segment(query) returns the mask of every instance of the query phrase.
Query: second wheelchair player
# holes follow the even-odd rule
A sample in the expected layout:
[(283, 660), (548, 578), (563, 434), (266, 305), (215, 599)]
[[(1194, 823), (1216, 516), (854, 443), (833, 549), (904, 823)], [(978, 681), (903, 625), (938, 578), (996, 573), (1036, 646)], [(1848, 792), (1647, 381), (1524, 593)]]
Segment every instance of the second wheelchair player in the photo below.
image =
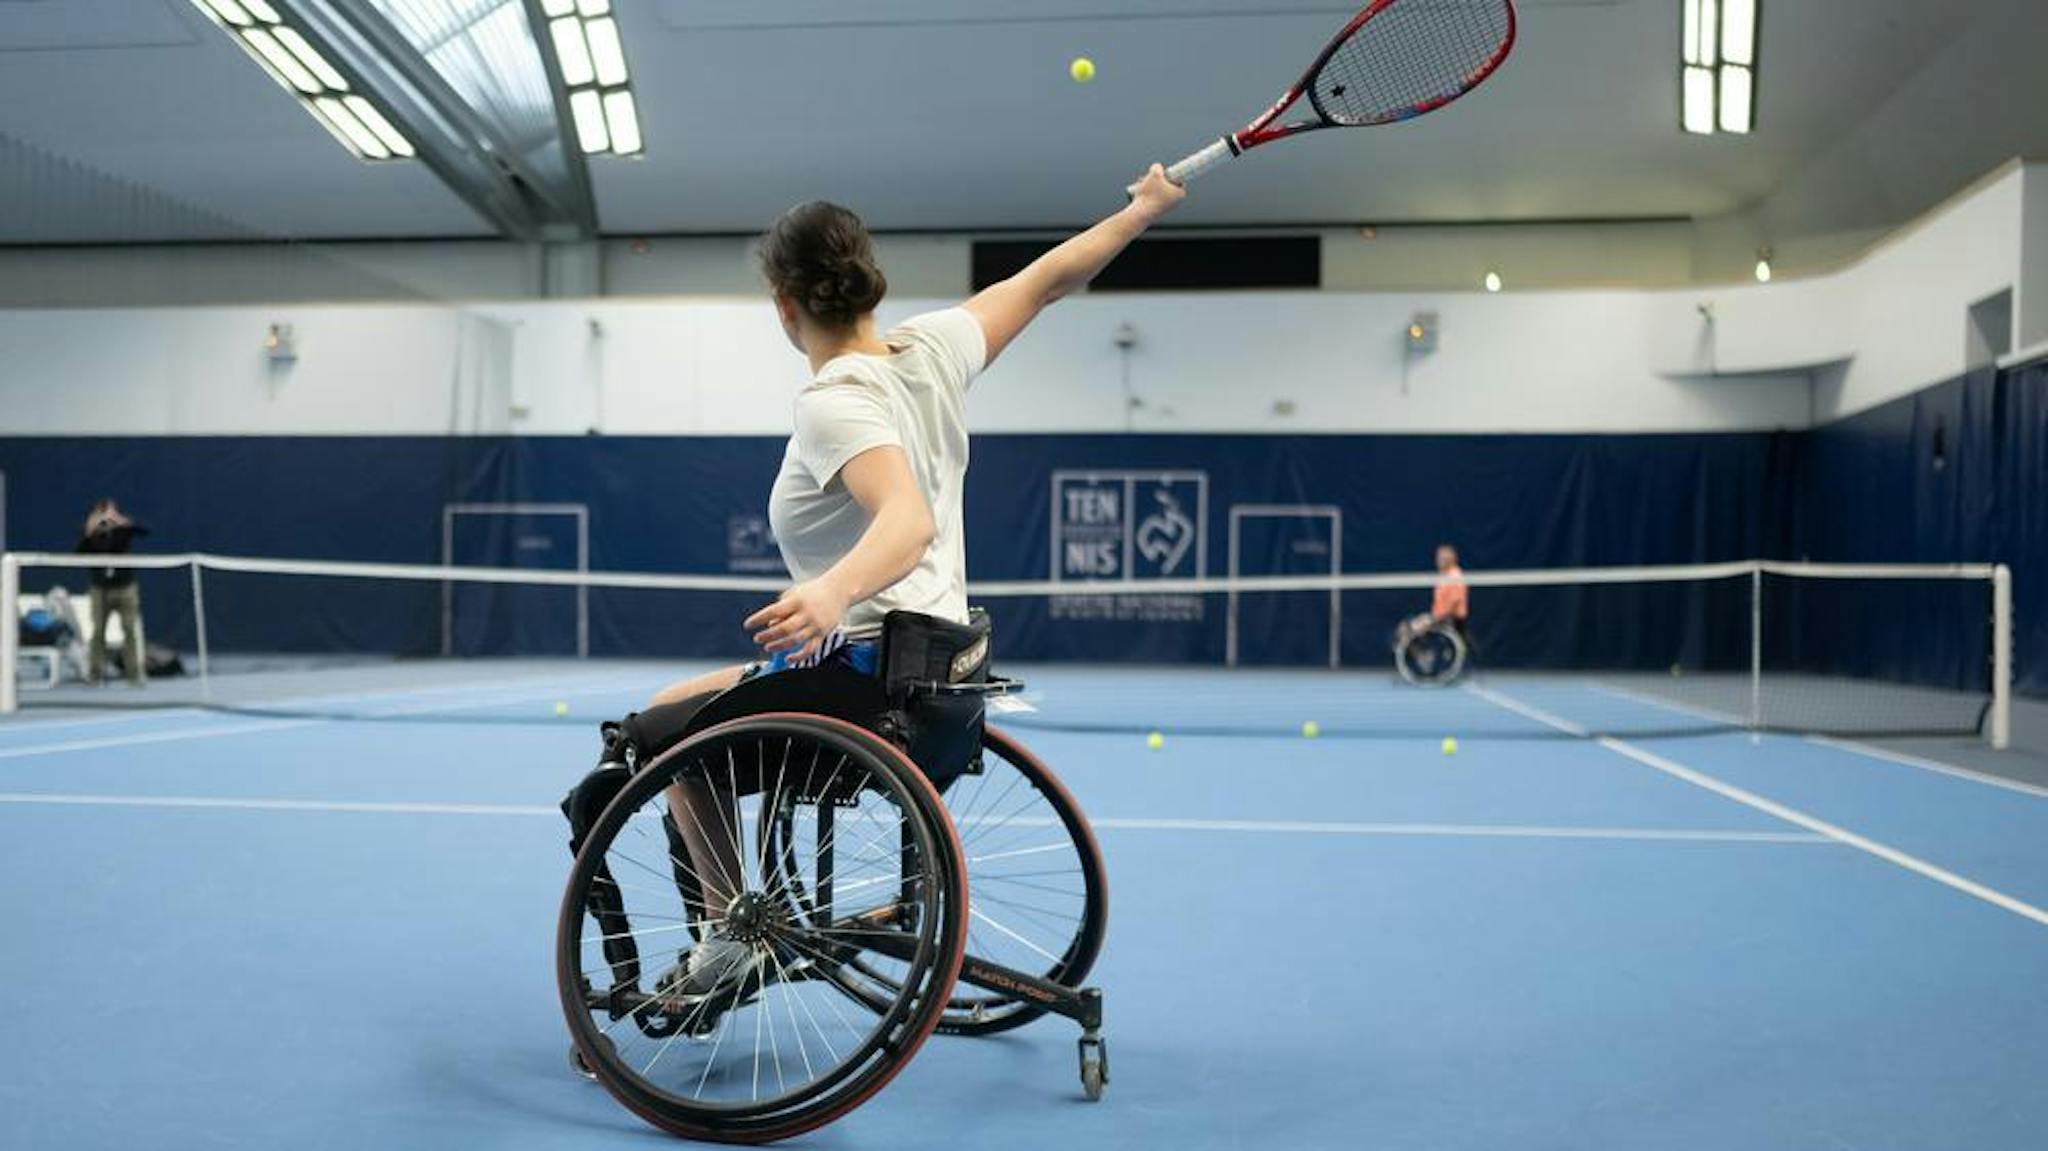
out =
[(1397, 672), (1408, 682), (1425, 685), (1438, 685), (1455, 681), (1463, 674), (1473, 648), (1468, 629), (1470, 610), (1468, 589), (1455, 547), (1447, 543), (1436, 548), (1435, 565), (1439, 575), (1429, 611), (1404, 620), (1396, 630), (1392, 645)]

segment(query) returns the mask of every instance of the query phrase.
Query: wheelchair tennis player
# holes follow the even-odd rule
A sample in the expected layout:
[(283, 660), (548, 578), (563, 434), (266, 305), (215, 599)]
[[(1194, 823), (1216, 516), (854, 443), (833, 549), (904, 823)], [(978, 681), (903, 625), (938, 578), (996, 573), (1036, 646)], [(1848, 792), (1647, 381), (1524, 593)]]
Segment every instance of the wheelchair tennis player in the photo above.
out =
[(1468, 589), (1455, 547), (1447, 543), (1436, 548), (1435, 565), (1440, 577), (1434, 589), (1430, 610), (1403, 621), (1396, 631), (1393, 644), (1396, 667), (1403, 678), (1414, 684), (1436, 685), (1455, 681), (1462, 674), (1471, 651)]
[[(851, 210), (827, 202), (810, 202), (789, 210), (766, 234), (759, 255), (784, 332), (809, 364), (812, 380), (794, 402), (794, 431), (770, 496), (770, 522), (795, 585), (744, 622), (765, 658), (670, 685), (650, 705), (689, 709), (748, 679), (835, 661), (874, 675), (882, 620), (893, 611), (913, 612), (962, 625), (968, 624), (961, 494), (969, 456), (964, 404), (970, 384), (1049, 305), (1078, 290), (1187, 195), (1155, 164), (1139, 183), (1126, 207), (957, 307), (918, 316), (882, 333), (873, 314), (888, 288), (864, 224)], [(743, 874), (734, 841), (702, 831), (731, 820), (732, 798), (695, 779), (670, 788), (668, 802), (708, 909), (724, 909), (736, 895), (721, 878)], [(683, 995), (705, 995), (751, 976), (759, 953), (706, 922), (697, 941), (656, 985)]]

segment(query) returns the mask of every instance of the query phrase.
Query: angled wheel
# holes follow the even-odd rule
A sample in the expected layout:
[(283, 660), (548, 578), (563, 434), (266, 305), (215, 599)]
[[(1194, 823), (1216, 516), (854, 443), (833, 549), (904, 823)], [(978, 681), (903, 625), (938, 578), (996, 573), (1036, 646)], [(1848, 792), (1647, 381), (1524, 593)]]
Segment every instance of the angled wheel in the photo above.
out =
[(1405, 681), (1416, 686), (1444, 686), (1454, 682), (1462, 672), (1468, 654), (1465, 642), (1456, 632), (1446, 627), (1428, 627), (1405, 635), (1395, 648), (1395, 661), (1398, 672)]
[[(1078, 988), (1097, 958), (1106, 931), (1108, 898), (1104, 866), (1093, 834), (1073, 797), (1047, 767), (1008, 734), (990, 726), (984, 733), (983, 772), (957, 778), (945, 792), (945, 801), (961, 839), (967, 862), (970, 914), (967, 951), (978, 959)], [(948, 1002), (938, 1030), (954, 1035), (987, 1035), (1009, 1030), (1045, 1015), (1045, 1009), (1027, 1000), (961, 986)], [(877, 1006), (896, 990), (889, 972), (871, 967), (864, 958), (839, 971), (849, 992)]]
[[(1108, 908), (1106, 872), (1095, 836), (1074, 798), (1054, 773), (1008, 733), (990, 726), (984, 733), (983, 773), (957, 779), (944, 795), (967, 858), (970, 913), (968, 952), (976, 957), (1071, 987), (1081, 986), (1099, 954), (1106, 933)], [(961, 986), (949, 1004), (938, 1029), (948, 1034), (985, 1035), (1010, 1030), (1045, 1015), (1044, 1009), (1026, 1001)]]
[[(575, 862), (559, 919), (556, 952), (558, 987), (580, 1062), (625, 1106), (670, 1133), (703, 1140), (758, 1144), (816, 1129), (854, 1108), (893, 1078), (940, 1022), (964, 954), (969, 911), (961, 846), (939, 798), (921, 772), (885, 741), (853, 725), (813, 715), (776, 714), (737, 720), (696, 735), (639, 772), (598, 818)], [(672, 785), (703, 782), (722, 796), (738, 796), (695, 828), (732, 846), (742, 874), (721, 877), (716, 889), (738, 891), (725, 908), (710, 908), (710, 928), (745, 948), (730, 977), (704, 994), (684, 994), (670, 977), (694, 939), (678, 875), (694, 876), (689, 858), (678, 859), (661, 827)]]

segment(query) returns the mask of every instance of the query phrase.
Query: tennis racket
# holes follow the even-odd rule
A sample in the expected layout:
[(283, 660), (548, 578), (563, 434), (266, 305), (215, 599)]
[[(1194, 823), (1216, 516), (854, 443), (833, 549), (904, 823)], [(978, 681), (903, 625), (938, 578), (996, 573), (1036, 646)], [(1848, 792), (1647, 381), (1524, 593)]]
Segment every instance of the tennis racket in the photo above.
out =
[[(1374, 126), (1408, 120), (1443, 107), (1477, 87), (1497, 70), (1513, 48), (1517, 23), (1512, 0), (1374, 0), (1337, 33), (1303, 75), (1274, 106), (1244, 128), (1171, 165), (1167, 178), (1183, 185), (1219, 163), (1264, 144), (1324, 128)], [(1281, 122), (1305, 97), (1308, 107), (1299, 118)]]

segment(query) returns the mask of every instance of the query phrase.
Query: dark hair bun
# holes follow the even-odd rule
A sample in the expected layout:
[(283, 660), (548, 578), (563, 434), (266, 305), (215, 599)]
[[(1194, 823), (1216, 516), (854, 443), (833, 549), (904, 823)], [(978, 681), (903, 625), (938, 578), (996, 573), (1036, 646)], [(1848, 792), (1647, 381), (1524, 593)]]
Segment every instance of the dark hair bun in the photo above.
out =
[(886, 295), (887, 281), (874, 256), (871, 236), (858, 216), (842, 206), (815, 200), (788, 210), (764, 236), (761, 246), (761, 264), (773, 291), (794, 301), (811, 318), (830, 327), (849, 327), (874, 310)]

